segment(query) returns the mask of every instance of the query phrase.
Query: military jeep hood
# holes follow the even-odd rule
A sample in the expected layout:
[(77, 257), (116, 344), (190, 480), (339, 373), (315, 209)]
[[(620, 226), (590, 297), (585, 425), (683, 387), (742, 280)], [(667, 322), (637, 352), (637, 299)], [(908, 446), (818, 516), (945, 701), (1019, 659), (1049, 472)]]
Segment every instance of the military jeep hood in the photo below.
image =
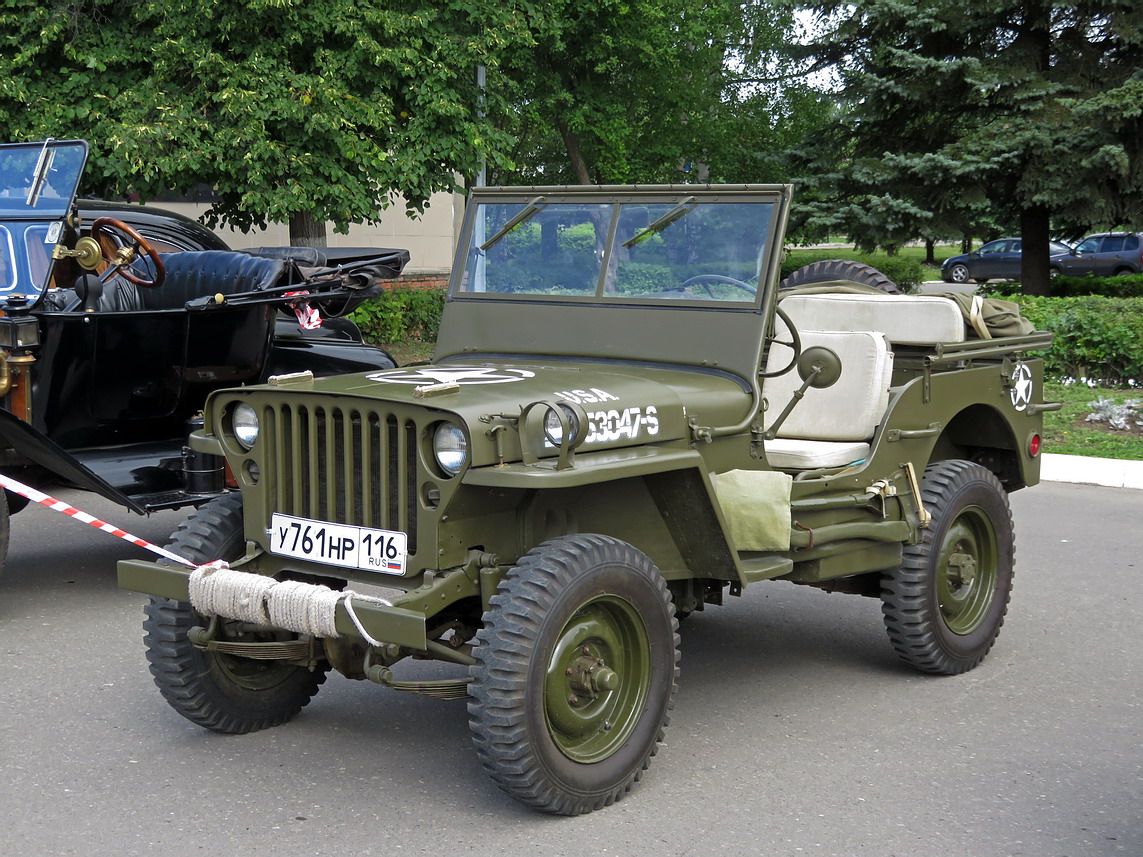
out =
[[(518, 417), (522, 409), (535, 402), (566, 403), (581, 408), (589, 422), (582, 451), (679, 439), (687, 435), (687, 421), (693, 418), (705, 425), (731, 424), (743, 419), (744, 383), (735, 376), (715, 370), (696, 370), (595, 362), (543, 363), (507, 360), (435, 364), (317, 381), (313, 389), (404, 403), (449, 412), (461, 418), (474, 433), (491, 416)], [(474, 456), (474, 466), (489, 463)]]

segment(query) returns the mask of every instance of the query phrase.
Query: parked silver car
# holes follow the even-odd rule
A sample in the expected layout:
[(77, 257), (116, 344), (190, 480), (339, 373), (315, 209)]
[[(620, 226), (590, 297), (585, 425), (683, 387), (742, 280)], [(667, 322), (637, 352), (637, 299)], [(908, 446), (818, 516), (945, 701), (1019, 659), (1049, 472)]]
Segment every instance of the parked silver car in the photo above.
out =
[(1070, 253), (1060, 256), (1052, 256), (1051, 273), (1072, 276), (1117, 276), (1143, 273), (1143, 233), (1108, 232), (1095, 234), (1085, 237)]

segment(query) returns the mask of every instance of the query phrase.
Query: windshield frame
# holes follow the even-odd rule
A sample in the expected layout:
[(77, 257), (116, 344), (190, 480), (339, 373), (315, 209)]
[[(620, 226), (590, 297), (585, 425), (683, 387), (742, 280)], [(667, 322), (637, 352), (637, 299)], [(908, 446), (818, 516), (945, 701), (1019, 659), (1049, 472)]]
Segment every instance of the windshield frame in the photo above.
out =
[[(738, 376), (748, 388), (755, 384), (766, 332), (771, 327), (781, 266), (783, 239), (793, 192), (792, 185), (668, 186), (477, 188), (471, 192), (434, 353), (434, 362), (513, 359), (599, 365), (624, 363), (723, 372)], [(458, 289), (465, 275), (465, 256), (472, 245), (475, 204), (490, 201), (511, 203), (523, 208), (538, 196), (561, 201), (609, 202), (652, 201), (676, 205), (688, 195), (701, 200), (771, 201), (775, 206), (761, 261), (758, 293), (750, 302), (628, 299), (615, 296), (557, 296), (466, 292)]]
[(34, 304), (46, 290), (54, 271), (56, 249), (67, 233), (67, 222), (74, 205), (89, 153), (88, 143), (81, 140), (55, 140), (50, 138), (41, 142), (0, 144), (0, 225), (3, 229), (4, 240), (0, 242), (0, 302), (19, 294)]
[[(789, 192), (788, 185), (664, 185), (660, 186), (565, 186), (510, 188), (475, 188), (470, 191), (449, 285), (450, 301), (492, 301), (658, 307), (662, 306), (715, 307), (726, 310), (758, 311), (776, 280)], [(666, 291), (678, 291), (678, 286), (628, 296), (614, 290), (620, 252), (634, 252), (648, 238), (655, 237), (694, 216), (694, 211), (713, 205), (769, 205), (753, 248), (755, 258), (744, 283), (756, 290), (752, 296), (716, 299), (708, 288), (708, 295), (667, 295)], [(610, 207), (610, 217), (601, 247), (597, 246), (595, 264), (596, 285), (588, 292), (554, 294), (541, 291), (483, 291), (468, 284), (478, 282), (477, 259), (509, 238), (511, 231), (532, 221), (538, 214), (576, 205)], [(479, 215), (482, 205), (518, 206), (518, 212), (488, 240), (477, 231), (484, 226)], [(663, 213), (630, 235), (618, 229), (620, 218), (633, 207), (658, 206)], [(597, 244), (603, 230), (597, 227)]]

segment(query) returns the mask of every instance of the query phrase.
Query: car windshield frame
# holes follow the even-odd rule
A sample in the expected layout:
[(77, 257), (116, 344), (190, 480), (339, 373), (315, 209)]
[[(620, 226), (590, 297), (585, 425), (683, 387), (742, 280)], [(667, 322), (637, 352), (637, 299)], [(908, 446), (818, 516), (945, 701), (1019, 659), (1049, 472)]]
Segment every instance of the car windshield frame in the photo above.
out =
[(766, 292), (764, 279), (776, 248), (776, 228), (782, 209), (781, 192), (772, 187), (746, 186), (734, 189), (685, 186), (625, 188), (626, 194), (607, 196), (607, 188), (477, 189), (472, 193), (449, 288), (452, 299), (660, 306), (667, 304), (756, 311)]
[[(784, 235), (793, 191), (792, 185), (678, 185), (670, 186), (581, 186), (471, 189), (434, 354), (435, 362), (516, 359), (587, 363), (631, 362), (734, 375), (748, 388), (755, 382), (777, 298)], [(621, 230), (613, 210), (609, 208), (604, 244), (597, 258), (594, 225), (568, 237), (588, 242), (589, 272), (576, 290), (548, 288), (559, 283), (557, 267), (526, 269), (537, 274), (538, 284), (525, 291), (478, 291), (470, 287), (473, 250), (491, 251), (513, 234), (500, 231), (516, 217), (518, 226), (539, 222), (554, 205), (565, 203), (646, 207)], [(668, 265), (679, 281), (663, 284), (660, 270), (651, 270), (646, 294), (625, 294), (600, 288), (600, 278), (612, 275), (627, 252), (616, 253), (616, 247), (649, 249), (658, 254), (674, 229), (700, 238), (704, 206), (755, 204), (771, 205), (769, 223), (752, 222), (750, 239), (738, 260), (759, 273), (728, 277), (753, 287), (740, 277), (757, 276), (757, 294), (748, 294), (738, 285), (729, 283), (700, 281), (691, 294), (680, 293), (679, 265)], [(482, 204), (504, 204), (494, 223), (480, 235), (475, 225)], [(720, 254), (704, 253), (698, 258), (725, 265)], [(725, 276), (725, 266), (720, 272), (707, 268), (698, 274)], [(541, 225), (529, 241), (544, 242)], [(731, 219), (744, 212), (725, 209)], [(608, 253), (617, 259), (611, 267)]]
[(10, 298), (18, 295), (33, 302), (43, 293), (51, 279), (56, 247), (64, 237), (66, 221), (74, 203), (89, 151), (87, 143), (79, 140), (49, 140), (33, 143), (0, 144), (0, 301), (8, 303)]

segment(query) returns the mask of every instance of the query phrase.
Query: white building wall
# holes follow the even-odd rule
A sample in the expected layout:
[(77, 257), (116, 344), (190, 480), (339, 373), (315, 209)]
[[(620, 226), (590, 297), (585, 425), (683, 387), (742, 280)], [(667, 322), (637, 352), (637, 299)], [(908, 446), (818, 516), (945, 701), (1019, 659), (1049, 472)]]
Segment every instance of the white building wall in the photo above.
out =
[[(463, 212), (464, 198), (461, 194), (438, 193), (432, 196), (423, 214), (414, 220), (405, 215), (404, 201), (399, 199), (381, 214), (379, 222), (371, 225), (353, 224), (347, 234), (334, 233), (332, 223), (327, 228), (327, 244), (332, 247), (367, 246), (409, 250), (411, 258), (406, 272), (433, 272), (449, 270), (452, 266), (456, 237)], [(257, 246), (280, 246), (289, 244), (289, 233), (287, 224), (271, 224), (267, 229), (246, 232), (217, 226), (214, 231), (234, 249)], [(206, 203), (157, 202), (156, 206), (177, 212), (198, 220), (210, 206)]]

